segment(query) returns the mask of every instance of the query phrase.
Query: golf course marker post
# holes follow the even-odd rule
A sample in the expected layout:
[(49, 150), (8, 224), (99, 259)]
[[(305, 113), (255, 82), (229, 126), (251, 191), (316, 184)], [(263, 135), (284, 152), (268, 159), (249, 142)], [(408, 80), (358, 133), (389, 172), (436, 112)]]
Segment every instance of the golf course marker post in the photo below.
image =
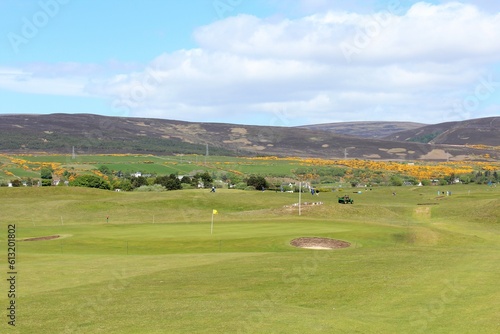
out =
[(211, 234), (213, 234), (213, 229), (214, 219), (214, 215), (218, 214), (218, 211), (214, 209), (212, 212), (211, 223)]

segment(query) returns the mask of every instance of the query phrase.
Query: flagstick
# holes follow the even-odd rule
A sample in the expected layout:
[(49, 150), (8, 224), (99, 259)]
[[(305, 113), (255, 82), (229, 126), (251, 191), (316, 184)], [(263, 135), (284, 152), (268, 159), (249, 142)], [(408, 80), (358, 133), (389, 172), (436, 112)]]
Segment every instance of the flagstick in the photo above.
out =
[(213, 230), (214, 216), (213, 212), (212, 211), (211, 226), (211, 236), (213, 234)]
[(302, 193), (301, 188), (301, 181), (299, 184), (299, 217), (301, 214), (301, 191)]

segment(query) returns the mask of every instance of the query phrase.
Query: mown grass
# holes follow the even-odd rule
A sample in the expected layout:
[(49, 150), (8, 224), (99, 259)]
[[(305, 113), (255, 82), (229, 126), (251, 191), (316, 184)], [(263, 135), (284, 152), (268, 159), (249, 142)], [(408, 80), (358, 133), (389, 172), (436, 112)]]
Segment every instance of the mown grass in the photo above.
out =
[[(436, 187), (367, 188), (361, 194), (349, 193), (355, 200), (355, 205), (340, 205), (336, 200), (339, 193), (303, 194), (302, 201), (323, 201), (323, 206), (302, 206), (300, 217), (297, 208), (289, 206), (298, 201), (297, 193), (255, 192), (222, 189), (214, 193), (204, 190), (188, 190), (160, 193), (122, 193), (78, 188), (0, 189), (2, 207), (0, 240), (5, 258), (6, 225), (16, 223), (18, 243), (18, 316), (16, 328), (7, 328), (6, 320), (0, 325), (1, 331), (24, 333), (300, 333), (497, 333), (500, 329), (500, 291), (497, 284), (500, 271), (500, 223), (499, 189), (483, 186), (453, 186), (451, 196), (438, 197)], [(303, 250), (291, 247), (288, 242), (301, 235), (337, 238), (351, 242), (351, 248), (332, 251)], [(63, 238), (43, 241), (20, 241), (24, 238), (58, 234)], [(209, 234), (213, 208), (220, 213), (214, 216), (214, 234)], [(6, 306), (7, 298), (3, 293), (0, 302)], [(2, 290), (8, 290), (3, 281)]]

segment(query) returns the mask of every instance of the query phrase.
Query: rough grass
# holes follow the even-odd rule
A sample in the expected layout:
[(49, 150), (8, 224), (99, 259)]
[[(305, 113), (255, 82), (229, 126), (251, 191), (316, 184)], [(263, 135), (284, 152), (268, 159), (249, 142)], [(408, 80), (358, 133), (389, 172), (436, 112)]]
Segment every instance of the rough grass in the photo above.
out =
[[(59, 239), (32, 242), (18, 241), (18, 321), (14, 333), (322, 333), (327, 332), (372, 333), (499, 333), (500, 292), (498, 288), (500, 249), (498, 190), (484, 186), (453, 186), (453, 195), (440, 200), (437, 205), (416, 205), (435, 201), (437, 188), (397, 188), (395, 197), (391, 188), (380, 188), (353, 195), (355, 205), (336, 204), (337, 193), (322, 193), (318, 198), (304, 193), (303, 201), (321, 200), (325, 205), (302, 208), (302, 215), (298, 217), (298, 209), (283, 207), (298, 202), (297, 194), (219, 190), (215, 194), (205, 190), (191, 190), (160, 193), (118, 193), (80, 188), (0, 189), (0, 200), (2, 204), (0, 243), (5, 246), (7, 224), (16, 223), (18, 239), (37, 236), (62, 235)], [(332, 251), (319, 251), (298, 249), (289, 245), (290, 240), (303, 236), (328, 237), (350, 241), (353, 247)], [(209, 234), (213, 208), (220, 213), (214, 216), (214, 234)], [(1, 297), (1, 305), (8, 305), (5, 292)], [(7, 331), (5, 320), (0, 326), (2, 332)], [(1, 289), (7, 290), (5, 280)]]

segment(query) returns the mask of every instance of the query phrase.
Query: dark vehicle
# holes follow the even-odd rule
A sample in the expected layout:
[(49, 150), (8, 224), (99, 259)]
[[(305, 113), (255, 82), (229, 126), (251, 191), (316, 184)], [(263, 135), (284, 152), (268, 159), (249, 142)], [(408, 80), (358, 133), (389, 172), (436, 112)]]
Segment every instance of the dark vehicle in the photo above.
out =
[(353, 199), (351, 199), (348, 195), (344, 195), (344, 196), (338, 198), (338, 203), (345, 204), (353, 204)]

